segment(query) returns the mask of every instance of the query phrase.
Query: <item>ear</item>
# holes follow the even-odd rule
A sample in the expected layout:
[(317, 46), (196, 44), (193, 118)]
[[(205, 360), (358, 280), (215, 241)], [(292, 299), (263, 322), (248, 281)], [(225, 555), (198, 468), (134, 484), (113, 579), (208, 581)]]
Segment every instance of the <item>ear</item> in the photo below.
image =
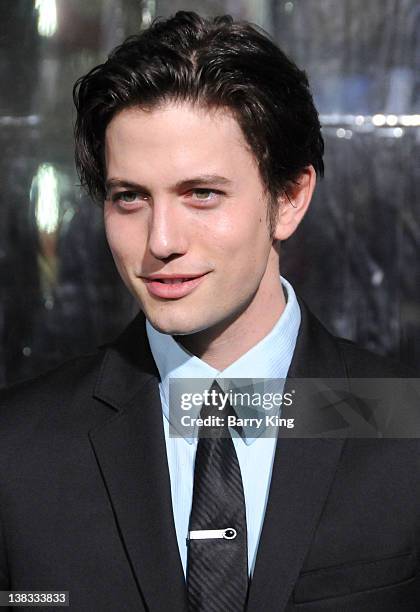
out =
[(316, 182), (316, 173), (312, 165), (306, 167), (297, 179), (296, 183), (289, 183), (283, 193), (278, 197), (278, 204), (279, 208), (277, 221), (273, 237), (276, 240), (284, 241), (294, 233), (305, 214), (311, 201)]

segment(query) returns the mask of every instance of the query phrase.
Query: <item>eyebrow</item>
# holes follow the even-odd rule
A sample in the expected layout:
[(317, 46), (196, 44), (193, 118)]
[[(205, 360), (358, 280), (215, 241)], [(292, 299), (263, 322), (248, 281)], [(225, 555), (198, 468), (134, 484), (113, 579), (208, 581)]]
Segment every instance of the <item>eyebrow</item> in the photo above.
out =
[[(198, 185), (203, 186), (228, 185), (232, 183), (232, 181), (222, 176), (209, 174), (200, 175), (179, 181), (173, 186), (172, 190), (189, 189)], [(124, 188), (139, 191), (148, 192), (149, 190), (144, 186), (138, 183), (121, 179), (113, 178), (107, 180), (105, 184), (107, 194), (114, 188)]]

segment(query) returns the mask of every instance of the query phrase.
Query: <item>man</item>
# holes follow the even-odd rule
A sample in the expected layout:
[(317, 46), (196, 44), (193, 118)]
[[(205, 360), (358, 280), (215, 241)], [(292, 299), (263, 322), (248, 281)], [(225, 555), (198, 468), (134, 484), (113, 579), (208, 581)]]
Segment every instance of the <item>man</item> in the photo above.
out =
[(227, 16), (206, 20), (191, 12), (181, 12), (127, 41), (76, 84), (76, 161), (84, 185), (103, 205), (107, 237), (118, 270), (142, 311), (115, 343), (3, 394), (0, 416), (0, 585), (3, 590), (69, 591), (70, 606), (77, 611), (159, 610), (266, 611), (378, 611), (417, 610), (420, 606), (418, 567), (419, 522), (417, 513), (419, 446), (416, 440), (386, 440), (309, 437), (301, 439), (260, 435), (253, 430), (215, 425), (213, 438), (201, 423), (198, 436), (170, 434), (178, 426), (170, 409), (170, 379), (211, 379), (217, 394), (225, 379), (350, 379), (361, 377), (396, 377), (405, 374), (397, 367), (329, 334), (296, 296), (290, 284), (279, 276), (279, 245), (295, 231), (309, 206), (317, 175), (323, 175), (323, 142), (306, 77), (271, 41), (247, 23), (235, 23)]

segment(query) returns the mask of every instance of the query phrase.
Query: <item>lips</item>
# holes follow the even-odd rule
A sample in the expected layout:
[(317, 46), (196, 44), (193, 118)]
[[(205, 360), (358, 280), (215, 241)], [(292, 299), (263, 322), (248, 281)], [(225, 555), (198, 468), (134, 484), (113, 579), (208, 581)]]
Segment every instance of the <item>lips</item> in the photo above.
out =
[(180, 276), (182, 275), (154, 276), (148, 277), (143, 279), (149, 292), (152, 296), (167, 299), (178, 299), (187, 295), (193, 291), (204, 279), (206, 277), (207, 273), (200, 275), (192, 275)]
[(185, 278), (181, 278), (183, 279), (177, 278), (175, 279), (152, 279), (156, 282), (160, 282), (166, 284), (178, 284), (186, 281), (191, 279)]

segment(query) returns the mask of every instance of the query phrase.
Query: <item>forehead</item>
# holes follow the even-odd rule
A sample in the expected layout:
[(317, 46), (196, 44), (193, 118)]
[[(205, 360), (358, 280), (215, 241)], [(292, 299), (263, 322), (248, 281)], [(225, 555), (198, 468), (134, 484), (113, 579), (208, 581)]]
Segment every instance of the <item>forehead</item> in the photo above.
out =
[(185, 103), (170, 103), (148, 110), (135, 107), (122, 110), (111, 120), (106, 130), (105, 153), (108, 174), (121, 170), (131, 170), (134, 165), (137, 169), (141, 168), (145, 171), (152, 171), (159, 167), (168, 172), (172, 170), (206, 172), (220, 173), (222, 168), (226, 172), (237, 172), (239, 168), (246, 172), (257, 165), (238, 122), (230, 111), (224, 108), (209, 109)]
[(208, 108), (198, 104), (193, 104), (186, 101), (171, 101), (149, 108), (133, 106), (121, 110), (114, 116), (107, 127), (107, 134), (116, 130), (122, 131), (126, 130), (131, 131), (138, 126), (142, 128), (144, 138), (153, 135), (158, 136), (160, 131), (155, 133), (156, 126), (170, 133), (176, 133), (186, 128), (193, 130), (206, 128), (237, 139), (243, 140), (242, 131), (232, 111), (225, 107)]

